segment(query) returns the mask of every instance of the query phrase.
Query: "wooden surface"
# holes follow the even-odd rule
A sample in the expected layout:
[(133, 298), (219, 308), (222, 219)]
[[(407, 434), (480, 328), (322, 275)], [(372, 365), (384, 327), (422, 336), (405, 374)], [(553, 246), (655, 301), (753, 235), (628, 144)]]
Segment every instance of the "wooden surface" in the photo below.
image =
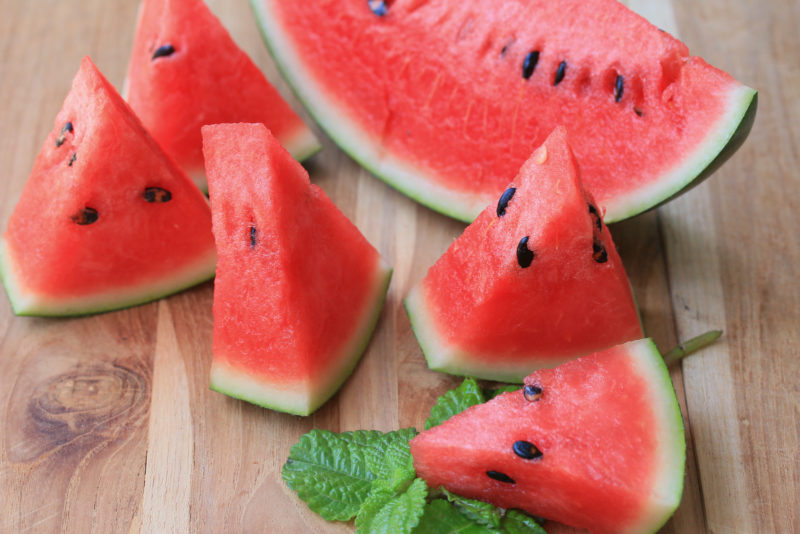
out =
[[(353, 527), (321, 521), (281, 483), (279, 472), (291, 444), (310, 428), (387, 430), (412, 425), (420, 427), (434, 398), (459, 380), (428, 371), (400, 303), (403, 296), (465, 226), (421, 207), (375, 180), (321, 135), (325, 148), (309, 165), (312, 175), (395, 268), (386, 308), (365, 357), (339, 394), (313, 417), (301, 418), (271, 412), (211, 392), (207, 386), (210, 359), (212, 283), (205, 284), (169, 299), (123, 311), (79, 319), (53, 320), (14, 317), (4, 297), (0, 304), (0, 532), (346, 532)], [(639, 298), (646, 329), (662, 349), (712, 327), (726, 330), (721, 342), (690, 359), (672, 373), (688, 426), (688, 465), (683, 502), (664, 533), (800, 533), (800, 148), (800, 4), (795, 0), (637, 0), (628, 2), (661, 26), (678, 34), (695, 52), (761, 92), (756, 126), (742, 149), (705, 184), (659, 210), (611, 228)], [(123, 81), (134, 30), (136, 0), (0, 0), (0, 123), (5, 130), (0, 143), (0, 220), (6, 222), (83, 56), (88, 53), (117, 88)], [(289, 95), (265, 50), (245, 0), (210, 2), (235, 38), (285, 94)]]

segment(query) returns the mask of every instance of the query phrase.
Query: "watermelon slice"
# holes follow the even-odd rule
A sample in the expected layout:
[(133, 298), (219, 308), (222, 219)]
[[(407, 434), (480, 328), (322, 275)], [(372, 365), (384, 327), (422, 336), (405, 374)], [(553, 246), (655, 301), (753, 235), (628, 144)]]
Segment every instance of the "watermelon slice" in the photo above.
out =
[(317, 121), (344, 150), (387, 183), (433, 209), (468, 222), (499, 194), (533, 149), (559, 124), (567, 125), (586, 185), (611, 223), (658, 205), (707, 176), (738, 148), (750, 130), (756, 112), (756, 92), (697, 57), (690, 57), (687, 47), (614, 0), (533, 0), (411, 1), (321, 0), (310, 2), (251, 0), (268, 46), (283, 73)]
[(75, 315), (111, 310), (152, 300), (212, 278), (216, 259), (209, 206), (204, 196), (152, 139), (123, 100), (87, 56), (83, 61), (49, 136), (39, 154), (0, 244), (0, 271), (15, 313), (22, 315)]
[(300, 161), (321, 149), (317, 139), (247, 55), (236, 44), (227, 31), (202, 0), (142, 0), (126, 85), (126, 97), (152, 135), (203, 190), (207, 189), (204, 171), (200, 127), (205, 124), (232, 122), (260, 122), (266, 124), (286, 148)]
[(555, 369), (538, 371), (525, 379), (525, 388), (471, 408), (418, 435), (410, 444), (416, 471), (433, 488), (441, 486), (457, 494), (487, 501), (503, 508), (519, 509), (596, 533), (648, 533), (656, 531), (672, 514), (681, 500), (685, 460), (685, 438), (680, 411), (667, 369), (652, 340), (644, 338), (563, 364)]
[(383, 304), (391, 272), (375, 249), (317, 186), (310, 184), (307, 174), (262, 124), (229, 124), (202, 127), (213, 217), (213, 226), (219, 257), (214, 296), (214, 329), (211, 389), (273, 409), (301, 415), (310, 414), (333, 394), (350, 374), (365, 349)]
[(516, 178), (495, 203), (487, 208), (446, 251), (404, 301), (413, 329), (433, 370), (518, 383), (535, 368), (551, 367), (569, 359), (642, 337), (642, 330), (628, 280), (610, 234), (591, 197), (584, 192), (563, 128), (557, 129), (523, 166)]

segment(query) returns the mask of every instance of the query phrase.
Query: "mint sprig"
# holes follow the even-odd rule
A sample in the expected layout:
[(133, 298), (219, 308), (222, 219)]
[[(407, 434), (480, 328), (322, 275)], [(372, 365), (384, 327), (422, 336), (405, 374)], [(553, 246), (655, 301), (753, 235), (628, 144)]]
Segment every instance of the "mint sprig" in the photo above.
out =
[(372, 491), (360, 510), (355, 521), (357, 534), (409, 534), (417, 526), (425, 508), (427, 493), (427, 487), (423, 479), (417, 478), (404, 491), (397, 493), (387, 481), (379, 480), (374, 483)]
[(486, 399), (482, 390), (473, 378), (466, 378), (458, 387), (447, 392), (438, 398), (436, 404), (432, 407), (430, 415), (425, 423), (425, 430), (429, 429), (442, 423), (451, 417), (463, 411), (472, 406), (484, 403)]

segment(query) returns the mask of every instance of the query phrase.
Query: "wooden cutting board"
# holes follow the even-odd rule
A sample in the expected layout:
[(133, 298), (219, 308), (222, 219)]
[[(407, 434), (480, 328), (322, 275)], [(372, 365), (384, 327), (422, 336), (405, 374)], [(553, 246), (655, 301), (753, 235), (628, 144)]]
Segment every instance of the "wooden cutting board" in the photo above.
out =
[[(302, 418), (275, 413), (211, 392), (207, 386), (210, 360), (212, 286), (211, 282), (162, 301), (99, 316), (61, 320), (14, 317), (4, 297), (0, 303), (0, 532), (346, 532), (352, 525), (327, 523), (314, 515), (281, 483), (280, 470), (291, 444), (310, 428), (387, 430), (420, 425), (436, 397), (459, 381), (427, 370), (400, 301), (465, 226), (415, 204), (368, 174), (320, 134), (325, 150), (309, 163), (311, 175), (394, 266), (394, 276), (385, 310), (364, 359), (339, 394), (314, 416)], [(686, 41), (692, 50), (761, 92), (756, 126), (742, 149), (705, 184), (659, 210), (613, 226), (612, 232), (636, 290), (646, 329), (662, 349), (713, 327), (726, 330), (722, 340), (672, 371), (688, 430), (688, 464), (683, 502), (663, 533), (800, 533), (800, 236), (800, 31), (800, 4), (794, 0), (703, 0), (629, 0), (629, 4)], [(0, 220), (7, 220), (84, 54), (89, 54), (117, 88), (122, 85), (134, 31), (137, 0), (0, 0), (0, 169)], [(234, 36), (287, 97), (292, 98), (267, 54), (245, 0), (209, 2)]]

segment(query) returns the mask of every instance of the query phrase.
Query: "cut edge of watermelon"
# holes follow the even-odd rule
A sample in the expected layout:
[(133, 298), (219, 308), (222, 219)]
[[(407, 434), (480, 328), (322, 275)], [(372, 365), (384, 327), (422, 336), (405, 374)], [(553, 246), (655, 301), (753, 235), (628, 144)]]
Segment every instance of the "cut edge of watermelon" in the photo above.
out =
[(723, 113), (715, 126), (710, 129), (704, 141), (698, 144), (694, 150), (684, 158), (682, 162), (648, 185), (624, 196), (619, 196), (605, 204), (606, 212), (603, 222), (612, 223), (625, 219), (662, 205), (699, 184), (715, 171), (741, 146), (751, 130), (755, 119), (758, 99), (756, 90), (744, 85), (735, 85), (730, 91), (726, 108), (727, 112)]
[[(456, 375), (477, 377), (482, 379), (521, 384), (524, 378), (534, 370), (529, 362), (517, 364), (494, 362), (488, 363), (457, 347), (445, 343), (436, 330), (434, 318), (429, 312), (422, 283), (412, 289), (404, 300), (404, 305), (414, 333), (422, 350), (429, 368), (435, 371)], [(551, 359), (537, 359), (537, 368), (553, 368), (571, 358), (560, 357)]]
[(652, 339), (646, 338), (624, 344), (643, 379), (653, 387), (649, 390), (651, 394), (648, 404), (654, 409), (654, 418), (659, 427), (653, 433), (658, 440), (657, 453), (654, 463), (657, 467), (653, 480), (651, 494), (647, 500), (649, 504), (642, 512), (639, 520), (624, 531), (632, 533), (655, 532), (667, 522), (681, 502), (684, 483), (686, 448), (684, 428), (681, 412), (667, 366)]
[(465, 222), (471, 222), (485, 207), (485, 198), (470, 194), (453, 191), (441, 185), (419, 178), (426, 175), (424, 171), (394, 157), (382, 150), (380, 142), (356, 127), (335, 102), (329, 98), (305, 69), (303, 63), (276, 21), (275, 17), (264, 0), (249, 0), (258, 23), (262, 37), (279, 70), (296, 95), (320, 127), (347, 153), (362, 166), (383, 181), (414, 200), (436, 211)]
[(350, 342), (346, 343), (342, 353), (350, 356), (333, 358), (339, 364), (322, 374), (317, 382), (300, 382), (293, 384), (279, 383), (256, 378), (244, 371), (215, 359), (212, 363), (210, 377), (210, 389), (226, 395), (267, 408), (302, 416), (309, 415), (331, 398), (350, 375), (368, 346), (384, 305), (392, 275), (392, 268), (380, 257), (370, 298), (371, 305), (365, 308), (365, 312)]
[(92, 295), (52, 298), (25, 290), (20, 282), (13, 256), (9, 251), (6, 239), (3, 236), (0, 240), (0, 275), (15, 314), (21, 316), (35, 316), (54, 317), (87, 315), (111, 311), (151, 302), (189, 288), (214, 278), (216, 263), (216, 252), (213, 248), (204, 256), (156, 281), (148, 280), (129, 287), (103, 291)]

